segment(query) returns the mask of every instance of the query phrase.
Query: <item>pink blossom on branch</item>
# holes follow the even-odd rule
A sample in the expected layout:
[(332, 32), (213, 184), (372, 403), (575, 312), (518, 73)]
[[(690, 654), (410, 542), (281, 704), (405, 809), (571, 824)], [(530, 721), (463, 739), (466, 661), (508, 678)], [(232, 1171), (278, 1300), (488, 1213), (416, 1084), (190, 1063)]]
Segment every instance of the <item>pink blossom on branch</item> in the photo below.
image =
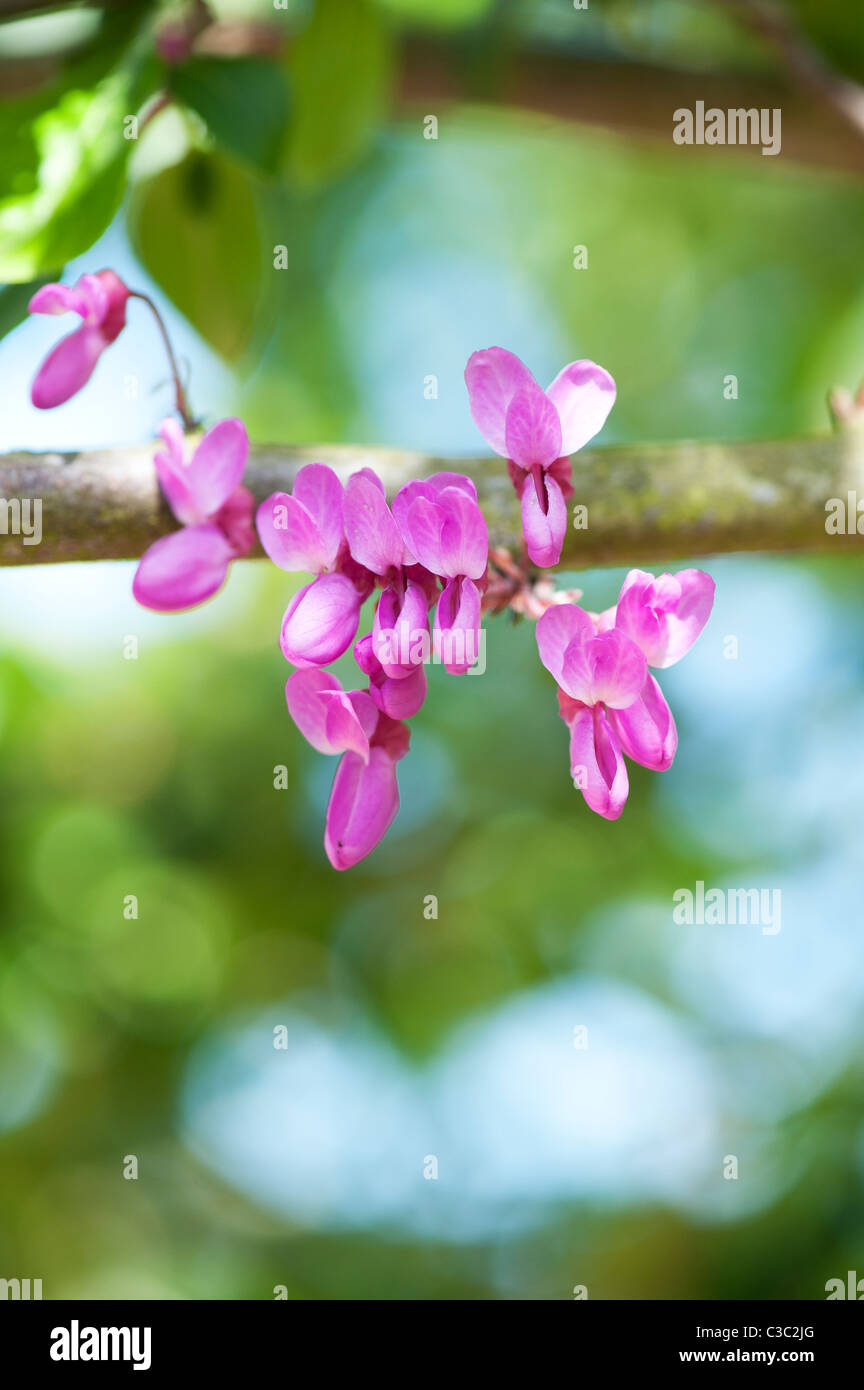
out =
[(576, 605), (551, 606), (537, 621), (537, 638), (541, 659), (557, 680), (560, 712), (571, 735), (571, 772), (589, 807), (608, 819), (618, 819), (626, 801), (629, 785), (623, 755), (650, 769), (660, 771), (670, 768), (677, 748), (677, 733), (672, 713), (649, 666), (666, 667), (684, 655), (700, 634), (710, 614), (714, 592), (714, 581), (702, 571), (688, 570), (673, 576), (631, 571), (624, 581), (616, 608), (594, 618)]
[(468, 477), (454, 473), (442, 473), (404, 485), (394, 500), (393, 511), (405, 544), (422, 567), (446, 582), (436, 606), (433, 630), (433, 648), (451, 674), (466, 673), (476, 660), (480, 643), (481, 600), (488, 563), (488, 533), (485, 519), (477, 502), (475, 485)]
[(210, 428), (187, 460), (185, 437), (176, 422), (167, 418), (159, 430), (166, 449), (155, 454), (155, 465), (160, 487), (182, 528), (156, 541), (142, 556), (133, 580), (133, 595), (142, 606), (161, 612), (179, 611), (200, 604), (218, 591), (224, 583), (231, 560), (248, 553), (254, 543), (253, 496), (241, 483), (248, 452), (248, 436), (241, 420), (227, 419)]
[(124, 327), (129, 289), (113, 271), (107, 269), (94, 274), (83, 275), (73, 287), (53, 282), (40, 288), (29, 301), (29, 312), (33, 314), (61, 315), (72, 311), (82, 319), (81, 326), (58, 343), (45, 360), (36, 375), (31, 390), (32, 404), (39, 409), (51, 409), (66, 402), (87, 384), (103, 351), (115, 341)]
[(364, 566), (353, 562), (345, 536), (342, 484), (332, 469), (322, 463), (312, 463), (299, 469), (292, 494), (277, 493), (270, 496), (257, 508), (256, 523), (262, 546), (272, 561), (288, 572), (308, 571), (318, 576), (293, 597), (283, 618), (280, 639), (282, 653), (289, 662), (302, 668), (326, 665), (345, 653), (356, 635), (361, 606), (374, 585), (374, 577)]
[(303, 735), (320, 752), (341, 755), (332, 786), (326, 817), (324, 848), (333, 867), (342, 870), (352, 867), (377, 846), (395, 817), (399, 804), (396, 764), (408, 750), (410, 734), (407, 725), (382, 713), (366, 691), (345, 692), (337, 679), (325, 672), (308, 669), (296, 671), (285, 684), (289, 712)]
[(464, 373), (472, 416), (481, 433), (496, 452), (508, 460), (508, 470), (521, 502), (523, 532), (530, 559), (544, 568), (558, 563), (567, 526), (566, 503), (572, 494), (571, 469), (568, 456), (582, 448), (601, 429), (616, 399), (615, 381), (605, 369), (586, 359), (565, 365), (545, 392), (517, 356), (498, 346), (472, 353)]

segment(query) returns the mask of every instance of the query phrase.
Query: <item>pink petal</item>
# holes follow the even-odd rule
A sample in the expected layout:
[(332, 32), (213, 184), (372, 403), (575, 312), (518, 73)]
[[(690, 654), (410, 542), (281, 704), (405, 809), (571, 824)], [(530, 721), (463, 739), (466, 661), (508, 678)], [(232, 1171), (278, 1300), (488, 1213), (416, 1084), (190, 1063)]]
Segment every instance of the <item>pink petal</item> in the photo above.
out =
[(361, 671), (371, 677), (381, 672), (381, 665), (374, 653), (373, 646), (373, 635), (369, 633), (362, 638), (358, 639), (353, 648), (353, 656)]
[(417, 664), (429, 657), (429, 627), (426, 598), (421, 586), (409, 582), (403, 592), (390, 585), (382, 593), (374, 615), (372, 638), (372, 650), (386, 676), (397, 680), (408, 675)]
[(662, 669), (675, 663), (689, 650), (701, 633), (710, 615), (714, 600), (715, 586), (710, 576), (696, 569), (688, 569), (675, 575), (663, 574), (657, 578), (644, 571), (631, 571), (626, 578), (619, 597), (615, 618), (616, 626), (629, 635), (642, 649), (650, 665)]
[(187, 468), (188, 484), (200, 512), (207, 518), (215, 514), (239, 484), (242, 478), (248, 454), (249, 440), (243, 421), (235, 418), (219, 422), (206, 433), (197, 447)]
[(345, 652), (356, 635), (361, 599), (352, 583), (342, 574), (326, 574), (318, 577), (296, 594), (284, 615), (280, 640), (281, 649), (287, 660), (301, 668), (327, 665)]
[(184, 466), (186, 454), (184, 433), (178, 422), (172, 417), (166, 417), (161, 423), (159, 433), (165, 445), (165, 451), (169, 461), (174, 468), (179, 469)]
[(577, 709), (570, 724), (570, 748), (571, 776), (591, 810), (607, 819), (614, 820), (620, 816), (629, 793), (629, 783), (626, 768), (620, 747), (601, 710), (584, 708)]
[(200, 525), (185, 527), (156, 541), (142, 556), (135, 574), (132, 588), (135, 599), (145, 607), (161, 612), (179, 611), (199, 604), (214, 594), (224, 582), (233, 553), (220, 528), (211, 522)]
[(276, 493), (267, 498), (257, 509), (256, 524), (262, 546), (271, 560), (281, 568), (290, 572), (307, 571), (313, 573), (322, 573), (330, 567), (335, 558), (316, 522), (298, 499), (287, 493)]
[(130, 293), (129, 289), (113, 270), (108, 269), (99, 272), (94, 276), (82, 276), (78, 283), (78, 287), (90, 304), (93, 321), (99, 323), (104, 338), (107, 344), (113, 342), (125, 326), (125, 318), (127, 303)]
[(464, 578), (449, 580), (439, 599), (435, 613), (433, 629), (433, 650), (450, 674), (464, 674), (475, 664), (480, 654), (481, 610), (480, 592), (472, 579)]
[(167, 449), (158, 451), (154, 456), (154, 465), (161, 489), (178, 521), (187, 526), (198, 524), (208, 519), (200, 508), (190, 483), (189, 471), (183, 460), (183, 434), (174, 423), (166, 421), (159, 431), (167, 445)]
[(465, 376), (471, 414), (480, 432), (495, 451), (504, 457), (508, 456), (506, 437), (506, 415), (513, 397), (522, 388), (536, 384), (532, 374), (517, 356), (501, 348), (494, 347), (473, 353), (466, 367)]
[(388, 678), (382, 670), (370, 676), (370, 696), (379, 710), (394, 721), (401, 721), (412, 717), (417, 714), (425, 701), (427, 690), (427, 679), (425, 667), (421, 664), (413, 667), (408, 675), (398, 679)]
[(591, 706), (602, 703), (614, 708), (626, 708), (638, 697), (646, 681), (647, 665), (643, 654), (637, 645), (616, 628), (584, 640), (581, 636), (566, 649), (559, 684), (572, 698)]
[(360, 691), (346, 693), (337, 678), (326, 672), (312, 668), (295, 671), (288, 679), (285, 690), (289, 713), (302, 734), (316, 751), (333, 755), (351, 750), (365, 761), (369, 759), (369, 738), (377, 722), (377, 711), (369, 695)]
[[(394, 514), (397, 518), (406, 551), (430, 573), (441, 575), (442, 532), (445, 520), (445, 513), (439, 504), (437, 494), (422, 484), (416, 490), (410, 483), (394, 500)], [(407, 504), (404, 495), (410, 494)], [(399, 502), (399, 513), (395, 512)]]
[[(112, 305), (112, 296), (107, 285), (103, 283), (100, 275), (86, 274), (80, 277), (76, 287), (86, 307), (86, 322), (102, 327)], [(126, 291), (123, 285), (122, 305), (125, 314)], [(112, 341), (116, 334), (114, 332), (108, 341)]]
[(369, 481), (376, 487), (383, 497), (386, 497), (386, 492), (384, 484), (373, 468), (369, 467), (363, 467), (355, 472), (352, 476), (363, 478)]
[(402, 566), (405, 549), (398, 527), (386, 503), (378, 482), (356, 472), (349, 479), (343, 495), (343, 513), (344, 529), (353, 559), (376, 575), (386, 575), (392, 568)]
[(36, 375), (31, 390), (31, 399), (34, 406), (40, 409), (49, 409), (61, 405), (72, 397), (87, 383), (106, 344), (98, 328), (85, 324), (60, 341), (45, 360)]
[(536, 622), (536, 637), (541, 662), (552, 675), (560, 687), (561, 683), (566, 653), (571, 644), (594, 637), (594, 625), (588, 613), (576, 604), (557, 604), (548, 608)]
[(43, 286), (32, 296), (28, 306), (29, 312), (34, 314), (59, 315), (69, 312), (75, 312), (85, 319), (91, 307), (87, 299), (78, 288), (58, 283), (51, 283)]
[(444, 511), (445, 519), (441, 535), (443, 568), (438, 571), (443, 577), (465, 576), (472, 579), (480, 579), (486, 570), (488, 561), (488, 532), (484, 516), (476, 501), (463, 491), (449, 487), (442, 492), (440, 505)]
[(248, 554), (255, 542), (255, 529), (253, 520), (254, 504), (254, 497), (248, 489), (241, 484), (230, 496), (215, 515), (213, 519), (223, 532), (236, 558)]
[(655, 679), (649, 674), (639, 698), (631, 705), (623, 709), (608, 709), (607, 716), (610, 726), (616, 735), (624, 753), (636, 762), (650, 769), (660, 771), (668, 769), (672, 764), (677, 747), (677, 731), (671, 711)]
[(371, 852), (381, 840), (392, 822), (398, 809), (399, 799), (395, 764), (382, 747), (373, 747), (367, 764), (355, 753), (345, 753), (339, 763), (332, 787), (327, 813), (324, 845), (327, 855), (334, 868), (341, 870), (350, 868)]
[(526, 479), (521, 496), (521, 511), (523, 532), (529, 556), (533, 563), (545, 569), (557, 564), (560, 558), (567, 527), (567, 510), (560, 486), (549, 473), (545, 471), (542, 475), (542, 484), (547, 504), (545, 512), (541, 506), (533, 478)]
[(322, 568), (332, 569), (335, 565), (343, 537), (342, 505), (343, 497), (343, 487), (333, 469), (321, 462), (303, 466), (297, 474), (292, 492), (294, 497), (314, 521), (323, 544), (324, 562)]
[(611, 375), (598, 365), (588, 360), (579, 360), (569, 364), (558, 374), (546, 393), (557, 409), (561, 424), (562, 436), (561, 454), (569, 455), (580, 449), (599, 432), (608, 417), (616, 398), (616, 385)]
[(562, 453), (561, 443), (562, 439), (561, 423), (556, 408), (548, 397), (536, 383), (532, 382), (518, 391), (513, 397), (507, 410), (505, 426), (506, 456), (521, 468), (529, 469), (536, 463), (544, 467), (553, 463)]

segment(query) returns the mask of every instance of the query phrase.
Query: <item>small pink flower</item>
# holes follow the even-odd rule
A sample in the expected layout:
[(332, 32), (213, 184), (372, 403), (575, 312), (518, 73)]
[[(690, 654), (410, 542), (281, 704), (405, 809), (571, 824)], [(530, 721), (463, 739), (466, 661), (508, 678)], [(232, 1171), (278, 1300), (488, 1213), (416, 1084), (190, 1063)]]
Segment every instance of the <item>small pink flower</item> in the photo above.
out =
[(657, 681), (648, 671), (649, 666), (666, 667), (683, 657), (705, 627), (713, 603), (714, 582), (706, 573), (691, 569), (658, 577), (635, 569), (626, 576), (616, 607), (593, 617), (577, 606), (553, 605), (537, 621), (537, 638), (541, 659), (558, 681), (560, 711), (571, 732), (571, 771), (589, 806), (610, 820), (620, 815), (628, 793), (628, 780), (622, 754), (652, 771), (670, 768), (677, 748), (677, 732), (674, 719)]
[(429, 627), (426, 596), (422, 587), (414, 582), (401, 580), (384, 589), (376, 606), (371, 637), (374, 654), (388, 678), (398, 680), (409, 677), (429, 655)]
[(159, 431), (167, 449), (155, 455), (156, 472), (164, 495), (182, 528), (158, 540), (143, 554), (133, 580), (133, 596), (145, 607), (162, 612), (177, 611), (195, 606), (213, 595), (224, 583), (230, 561), (249, 552), (254, 542), (253, 497), (241, 483), (248, 452), (248, 436), (240, 419), (223, 420), (206, 433), (187, 463), (184, 436), (176, 422), (167, 418)]
[(323, 671), (303, 670), (293, 673), (286, 685), (286, 697), (291, 715), (308, 741), (319, 751), (342, 755), (334, 778), (326, 815), (325, 850), (333, 867), (342, 871), (351, 867), (375, 849), (395, 817), (399, 804), (396, 764), (407, 752), (410, 736), (407, 725), (379, 711), (366, 691), (345, 692), (337, 679)]
[(345, 489), (342, 508), (346, 539), (353, 559), (381, 580), (388, 580), (414, 559), (407, 552), (398, 526), (387, 504), (383, 485), (373, 470), (366, 468), (351, 475)]
[(570, 731), (571, 774), (590, 808), (607, 819), (619, 818), (630, 790), (620, 739), (611, 721), (615, 711), (625, 710), (637, 700), (648, 676), (645, 655), (626, 635), (614, 629), (598, 635), (590, 615), (575, 605), (554, 605), (538, 619), (536, 636), (541, 660), (558, 682), (560, 712)]
[(295, 671), (287, 680), (285, 690), (287, 706), (297, 727), (313, 748), (320, 752), (332, 755), (350, 751), (356, 754), (365, 762), (369, 761), (369, 740), (377, 725), (378, 711), (368, 693), (359, 690), (345, 692), (337, 678), (326, 672), (314, 669)]
[[(566, 500), (572, 491), (568, 456), (582, 448), (602, 427), (615, 401), (616, 385), (608, 372), (591, 361), (581, 360), (566, 365), (544, 393), (522, 360), (503, 349), (495, 347), (473, 353), (465, 370), (471, 415), (487, 442), (514, 466), (509, 470), (522, 503), (523, 529), (530, 559), (543, 568), (559, 562), (566, 526)], [(533, 480), (533, 492), (527, 478)]]
[(673, 575), (665, 573), (656, 578), (653, 574), (632, 569), (625, 578), (614, 614), (614, 625), (629, 635), (642, 649), (650, 666), (661, 669), (673, 665), (684, 656), (702, 632), (712, 609), (715, 589), (714, 582), (708, 574), (696, 569), (688, 569)]
[(301, 668), (326, 665), (346, 652), (356, 634), (361, 606), (373, 587), (373, 575), (352, 559), (344, 534), (342, 484), (332, 469), (320, 462), (301, 467), (296, 477), (292, 494), (276, 493), (267, 498), (257, 509), (256, 523), (262, 546), (273, 562), (289, 572), (310, 571), (318, 576), (295, 595), (283, 617), (280, 645), (286, 659)]
[(327, 665), (345, 653), (356, 635), (363, 596), (347, 576), (337, 572), (322, 574), (298, 592), (291, 601), (284, 615), (280, 635), (280, 645), (286, 660), (301, 668)]
[(373, 651), (373, 634), (369, 633), (356, 643), (353, 649), (355, 660), (370, 682), (369, 694), (379, 710), (393, 719), (404, 720), (417, 714), (425, 701), (427, 690), (427, 679), (424, 665), (420, 663), (411, 666), (409, 670), (400, 672), (397, 677), (389, 676)]
[(471, 479), (455, 473), (442, 473), (405, 485), (394, 499), (393, 512), (407, 548), (425, 570), (440, 577), (446, 583), (436, 606), (433, 633), (434, 648), (450, 673), (464, 674), (476, 662), (480, 641), (481, 591), (477, 582), (485, 579), (488, 561), (488, 533), (485, 520), (476, 499), (476, 487)]
[(276, 493), (267, 498), (257, 509), (256, 523), (263, 548), (274, 563), (290, 572), (306, 571), (317, 574), (335, 570), (343, 540), (342, 501), (342, 484), (332, 469), (322, 463), (312, 463), (300, 469), (295, 480), (292, 494)]
[(112, 270), (104, 270), (95, 274), (83, 275), (74, 287), (57, 283), (47, 284), (37, 291), (30, 300), (30, 313), (58, 315), (70, 312), (77, 313), (83, 321), (81, 326), (57, 344), (39, 369), (31, 389), (31, 401), (40, 410), (62, 405), (86, 385), (103, 351), (117, 339), (125, 324), (126, 304), (130, 291)]

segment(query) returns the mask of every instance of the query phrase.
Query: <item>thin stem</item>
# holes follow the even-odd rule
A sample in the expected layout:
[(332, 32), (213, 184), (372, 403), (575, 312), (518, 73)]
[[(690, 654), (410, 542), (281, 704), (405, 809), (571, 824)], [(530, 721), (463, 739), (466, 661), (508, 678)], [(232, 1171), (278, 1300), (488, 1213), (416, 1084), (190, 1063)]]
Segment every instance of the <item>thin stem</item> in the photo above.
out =
[(169, 361), (170, 369), (175, 389), (175, 407), (186, 431), (194, 430), (198, 423), (189, 405), (181, 379), (179, 369), (166, 327), (159, 310), (153, 300), (143, 292), (130, 291), (130, 298), (139, 299), (149, 306), (155, 318)]

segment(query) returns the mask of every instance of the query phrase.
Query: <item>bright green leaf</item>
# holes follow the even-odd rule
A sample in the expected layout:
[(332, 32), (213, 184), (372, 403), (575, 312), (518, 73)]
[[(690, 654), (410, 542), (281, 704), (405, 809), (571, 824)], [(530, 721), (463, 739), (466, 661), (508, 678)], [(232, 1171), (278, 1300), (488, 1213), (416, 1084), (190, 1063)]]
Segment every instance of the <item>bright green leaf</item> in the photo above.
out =
[(39, 159), (36, 188), (0, 200), (0, 280), (11, 282), (30, 281), (46, 271), (58, 270), (66, 261), (86, 250), (108, 225), (122, 198), (126, 163), (130, 142), (123, 138), (123, 117), (130, 113), (130, 76), (116, 72), (91, 92), (74, 91), (67, 93), (56, 107), (44, 113), (34, 122), (33, 133)]

